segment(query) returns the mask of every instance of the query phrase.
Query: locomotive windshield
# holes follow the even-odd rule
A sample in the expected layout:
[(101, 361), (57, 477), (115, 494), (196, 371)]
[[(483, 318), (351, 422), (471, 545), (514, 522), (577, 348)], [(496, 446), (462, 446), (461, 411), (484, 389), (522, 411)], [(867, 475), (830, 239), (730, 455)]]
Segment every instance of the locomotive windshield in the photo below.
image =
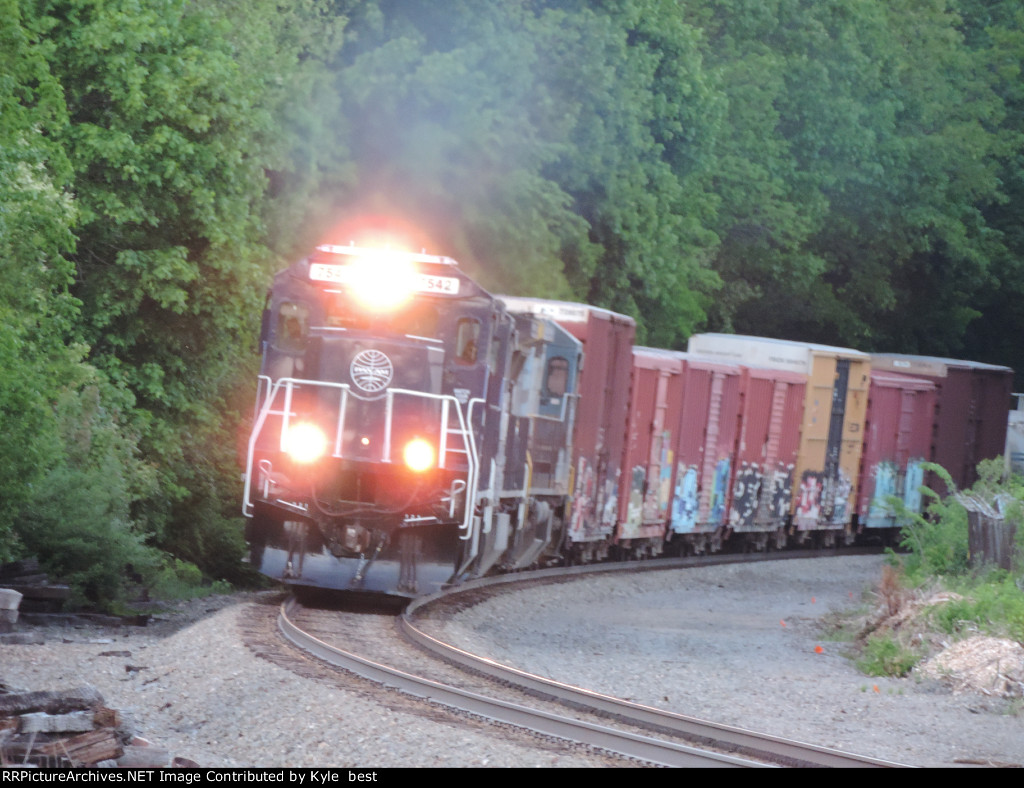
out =
[(368, 309), (357, 299), (346, 293), (334, 291), (326, 293), (325, 306), (325, 323), (327, 327), (355, 330), (374, 330), (421, 337), (436, 337), (438, 322), (438, 311), (435, 304), (428, 299), (416, 298), (397, 310), (382, 310)]

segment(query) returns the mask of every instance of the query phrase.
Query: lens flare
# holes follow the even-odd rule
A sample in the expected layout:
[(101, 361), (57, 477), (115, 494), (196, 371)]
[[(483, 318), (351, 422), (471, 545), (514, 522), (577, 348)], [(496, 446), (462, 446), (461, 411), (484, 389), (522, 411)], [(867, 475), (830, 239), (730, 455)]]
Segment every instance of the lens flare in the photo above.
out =
[(433, 467), (435, 462), (435, 452), (433, 447), (428, 441), (421, 438), (416, 438), (406, 444), (403, 453), (403, 458), (407, 467), (414, 472), (419, 473), (426, 471)]
[(348, 285), (356, 298), (369, 308), (380, 310), (392, 310), (398, 308), (411, 298), (415, 292), (417, 271), (413, 263), (401, 254), (382, 251), (375, 254), (362, 256), (352, 260), (348, 267)]
[(299, 423), (289, 428), (284, 441), (284, 451), (296, 462), (303, 464), (309, 464), (319, 459), (326, 453), (328, 444), (326, 435), (318, 426), (308, 423)]

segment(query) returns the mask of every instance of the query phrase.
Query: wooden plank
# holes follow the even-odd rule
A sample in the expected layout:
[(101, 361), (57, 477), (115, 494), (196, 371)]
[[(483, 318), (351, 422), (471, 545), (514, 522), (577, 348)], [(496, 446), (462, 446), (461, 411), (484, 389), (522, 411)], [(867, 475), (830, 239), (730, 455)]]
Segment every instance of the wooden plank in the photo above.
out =
[(92, 764), (103, 760), (114, 759), (122, 755), (123, 749), (113, 730), (105, 728), (75, 736), (37, 744), (33, 753), (45, 756), (64, 756), (76, 764)]
[(94, 687), (83, 687), (59, 691), (40, 691), (21, 693), (0, 694), (0, 716), (11, 716), (37, 712), (44, 712), (50, 714), (59, 714), (75, 711), (91, 709), (104, 705), (102, 696)]

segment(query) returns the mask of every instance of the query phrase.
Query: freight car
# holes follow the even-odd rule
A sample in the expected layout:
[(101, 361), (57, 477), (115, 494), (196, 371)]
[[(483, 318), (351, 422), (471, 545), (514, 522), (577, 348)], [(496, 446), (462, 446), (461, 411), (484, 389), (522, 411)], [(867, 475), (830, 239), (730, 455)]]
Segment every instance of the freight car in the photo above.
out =
[(849, 348), (718, 334), (695, 335), (685, 353), (636, 346), (633, 319), (590, 305), (489, 294), (447, 257), (354, 247), (322, 246), (274, 277), (261, 327), (262, 365), (245, 461), (243, 506), (251, 561), (262, 573), (293, 586), (415, 597), (485, 574), (546, 565), (717, 551), (728, 543), (758, 550), (811, 541), (824, 545), (899, 526), (887, 502), (894, 493), (911, 509), (920, 508), (921, 462), (957, 458), (956, 482), (970, 481), (971, 463), (1001, 453), (1009, 404), (1010, 369), (964, 362), (866, 354)]

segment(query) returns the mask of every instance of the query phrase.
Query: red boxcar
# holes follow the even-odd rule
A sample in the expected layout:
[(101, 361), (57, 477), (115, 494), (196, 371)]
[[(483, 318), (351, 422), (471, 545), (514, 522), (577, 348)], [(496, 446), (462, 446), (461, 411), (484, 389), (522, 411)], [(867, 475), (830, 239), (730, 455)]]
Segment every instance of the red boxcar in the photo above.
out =
[(633, 353), (632, 388), (626, 433), (627, 437), (622, 468), (616, 541), (621, 548), (638, 557), (660, 554), (664, 541), (666, 524), (668, 520), (673, 468), (672, 457), (682, 399), (682, 377), (683, 363), (679, 353), (651, 348), (635, 347)]
[[(874, 354), (872, 358), (872, 369), (897, 372), (928, 379), (936, 385), (936, 404), (929, 458), (947, 471), (959, 489), (967, 488), (977, 480), (977, 463), (1000, 456), (1004, 450), (1012, 390), (1013, 372), (1011, 368), (968, 361), (933, 357), (895, 354)], [(944, 483), (931, 473), (925, 482), (942, 495), (948, 492)]]
[(708, 360), (678, 352), (683, 364), (683, 387), (676, 441), (670, 534), (673, 539), (680, 539), (696, 552), (719, 548), (726, 522), (731, 498), (740, 415), (740, 391), (742, 370), (739, 365)]
[(924, 474), (921, 463), (930, 457), (937, 387), (931, 380), (875, 369), (871, 377), (857, 514), (859, 523), (866, 528), (892, 528), (900, 525), (888, 500), (892, 496), (898, 497), (909, 511), (920, 513), (922, 506), (920, 488), (924, 483)]
[(604, 557), (617, 519), (621, 464), (623, 459), (629, 398), (635, 321), (629, 317), (593, 306), (540, 299), (500, 296), (510, 312), (542, 315), (560, 324), (584, 344), (584, 361), (579, 378), (579, 393), (575, 422), (572, 493), (568, 512), (567, 549), (571, 560), (596, 560)]
[(794, 495), (794, 474), (799, 456), (801, 429), (804, 414), (807, 377), (800, 373), (757, 367), (743, 367), (742, 386), (741, 428), (737, 454), (737, 465), (728, 524), (734, 531), (748, 534), (747, 538), (759, 549), (764, 549), (770, 536), (778, 548), (784, 546), (786, 541), (785, 527), (788, 523)]

